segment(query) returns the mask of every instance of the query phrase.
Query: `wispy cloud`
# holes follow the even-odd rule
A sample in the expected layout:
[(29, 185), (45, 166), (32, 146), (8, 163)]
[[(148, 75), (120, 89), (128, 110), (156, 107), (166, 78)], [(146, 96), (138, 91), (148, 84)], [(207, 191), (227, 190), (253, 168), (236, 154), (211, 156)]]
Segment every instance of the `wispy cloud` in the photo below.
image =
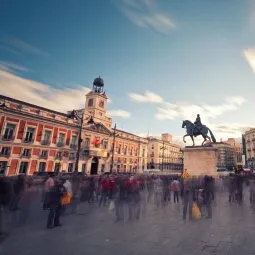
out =
[(6, 52), (6, 51), (15, 55), (20, 55), (18, 56), (22, 55), (22, 53), (6, 45), (2, 44), (0, 44), (0, 51)]
[(78, 86), (74, 88), (63, 88), (59, 89), (51, 87), (49, 85), (41, 83), (21, 77), (16, 74), (11, 73), (4, 70), (0, 70), (0, 93), (7, 96), (38, 105), (44, 107), (58, 111), (65, 112), (69, 110), (83, 108), (85, 104), (85, 96), (90, 90), (89, 88), (82, 86)]
[(133, 23), (138, 26), (144, 28), (149, 28), (161, 33), (165, 34), (169, 32), (171, 30), (175, 28), (175, 24), (169, 16), (169, 15), (164, 12), (160, 9), (158, 5), (157, 0), (120, 0), (117, 4), (126, 17)]
[(29, 69), (23, 66), (11, 63), (10, 62), (0, 61), (0, 69), (3, 70), (10, 72), (13, 72), (11, 73), (18, 71), (27, 72), (28, 70)]
[(154, 92), (146, 91), (144, 94), (130, 93), (129, 96), (132, 101), (140, 103), (154, 103), (159, 104), (164, 102), (163, 98), (155, 93)]
[(157, 108), (157, 112), (155, 117), (160, 120), (168, 120), (166, 119), (173, 120), (178, 118), (189, 119), (193, 120), (195, 115), (199, 113), (203, 116), (203, 119), (207, 122), (208, 122), (210, 118), (214, 119), (218, 116), (230, 111), (237, 110), (245, 101), (244, 97), (236, 96), (234, 97), (228, 97), (223, 104), (219, 105), (209, 105), (207, 104), (201, 105), (189, 103), (178, 103), (174, 104), (172, 103), (166, 102)]
[(243, 53), (245, 58), (252, 69), (254, 73), (255, 71), (255, 47), (253, 48), (249, 48), (245, 50), (244, 51)]
[(1, 41), (2, 45), (1, 47), (7, 47), (13, 51), (20, 51), (26, 53), (37, 55), (44, 56), (44, 57), (49, 56), (49, 53), (40, 49), (25, 41), (19, 38), (11, 36), (7, 36), (9, 37), (2, 37), (0, 41)]
[(131, 117), (131, 113), (127, 111), (119, 109), (115, 109), (117, 110), (110, 110), (106, 113), (108, 114), (112, 117), (118, 117), (122, 118), (127, 119)]

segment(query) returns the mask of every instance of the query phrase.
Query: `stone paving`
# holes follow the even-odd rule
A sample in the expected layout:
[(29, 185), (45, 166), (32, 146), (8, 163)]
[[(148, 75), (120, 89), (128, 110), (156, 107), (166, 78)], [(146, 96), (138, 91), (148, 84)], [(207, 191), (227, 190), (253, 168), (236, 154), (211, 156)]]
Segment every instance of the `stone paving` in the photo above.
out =
[(171, 203), (157, 210), (152, 204), (147, 206), (146, 210), (141, 219), (137, 221), (116, 223), (114, 221), (114, 213), (108, 211), (107, 207), (103, 207), (99, 209), (97, 205), (82, 204), (79, 213), (71, 215), (71, 214), (62, 217), (63, 227), (47, 230), (45, 228), (47, 212), (40, 210), (40, 202), (37, 198), (37, 204), (29, 207), (35, 198), (32, 194), (28, 195), (23, 203), (25, 209), (18, 212), (17, 221), (17, 225), (10, 234), (0, 245), (0, 254), (7, 255), (19, 254), (20, 255), (51, 255), (55, 254), (64, 255), (70, 254), (77, 255), (81, 254), (86, 255), (94, 255), (98, 254), (103, 255), (113, 254), (124, 255), (164, 255), (168, 254), (175, 255), (183, 254), (196, 255), (207, 255), (211, 254), (222, 255), (255, 255), (255, 249), (254, 234), (255, 212), (249, 204), (247, 191), (243, 206), (228, 203), (226, 193), (221, 193), (217, 195), (217, 201), (213, 211), (213, 218), (210, 220), (204, 218), (198, 221), (182, 221), (182, 204), (175, 205)]

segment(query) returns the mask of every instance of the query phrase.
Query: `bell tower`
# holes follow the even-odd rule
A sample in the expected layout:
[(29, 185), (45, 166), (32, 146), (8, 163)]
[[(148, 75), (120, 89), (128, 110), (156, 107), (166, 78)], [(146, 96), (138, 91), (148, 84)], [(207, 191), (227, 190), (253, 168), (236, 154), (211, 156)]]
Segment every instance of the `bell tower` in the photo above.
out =
[(108, 128), (111, 128), (112, 122), (112, 118), (107, 116), (106, 115), (106, 111), (107, 101), (108, 99), (104, 90), (104, 82), (103, 80), (100, 76), (95, 79), (94, 78), (92, 90), (86, 95), (85, 114), (85, 119), (92, 117), (96, 123), (100, 122)]

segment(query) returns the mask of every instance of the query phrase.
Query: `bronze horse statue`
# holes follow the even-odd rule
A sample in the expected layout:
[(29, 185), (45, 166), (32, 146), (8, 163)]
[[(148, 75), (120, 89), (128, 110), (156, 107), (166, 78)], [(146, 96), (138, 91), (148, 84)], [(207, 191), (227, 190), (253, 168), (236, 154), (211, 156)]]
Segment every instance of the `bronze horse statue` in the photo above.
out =
[[(186, 144), (185, 137), (190, 136), (193, 142), (193, 146), (195, 146), (194, 139), (194, 137), (201, 135), (203, 136), (204, 140), (202, 144), (202, 147), (207, 140), (207, 139), (211, 142), (216, 143), (216, 139), (213, 134), (211, 130), (207, 127), (204, 125), (200, 125), (202, 126), (198, 129), (192, 122), (188, 120), (184, 120), (182, 124), (182, 128), (185, 128), (186, 126), (186, 130), (187, 134), (183, 136), (183, 140)], [(208, 135), (208, 130), (210, 134), (210, 136), (208, 136)]]

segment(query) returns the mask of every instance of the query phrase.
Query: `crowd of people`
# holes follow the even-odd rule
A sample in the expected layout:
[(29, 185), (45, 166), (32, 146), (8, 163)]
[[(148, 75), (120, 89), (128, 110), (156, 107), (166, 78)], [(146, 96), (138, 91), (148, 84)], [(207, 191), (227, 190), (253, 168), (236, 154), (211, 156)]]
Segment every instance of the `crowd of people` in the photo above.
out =
[[(43, 187), (42, 200), (42, 209), (48, 211), (48, 215), (45, 226), (49, 229), (61, 226), (60, 216), (66, 213), (76, 213), (79, 208), (80, 204), (85, 202), (91, 205), (96, 205), (99, 209), (105, 207), (114, 212), (116, 222), (128, 220), (130, 221), (139, 219), (149, 204), (153, 206), (157, 209), (171, 203), (179, 204), (184, 207), (182, 216), (184, 220), (188, 217), (191, 221), (194, 217), (193, 213), (194, 203), (200, 211), (204, 217), (212, 218), (212, 205), (215, 198), (216, 187), (214, 178), (207, 176), (196, 178), (186, 178), (176, 175), (143, 175), (121, 174), (106, 174), (99, 176), (84, 176), (77, 173), (67, 177), (60, 175), (56, 176), (50, 172), (47, 177), (39, 185)], [(26, 188), (34, 184), (33, 177), (27, 177), (22, 174), (14, 178), (6, 177), (0, 177), (0, 236), (2, 232), (3, 218), (3, 211), (15, 211), (19, 210), (20, 202)], [(228, 179), (229, 202), (237, 201), (241, 203), (243, 194), (243, 181), (241, 177), (237, 175), (232, 175)], [(251, 203), (255, 201), (255, 182), (251, 181), (250, 190), (250, 199)]]

